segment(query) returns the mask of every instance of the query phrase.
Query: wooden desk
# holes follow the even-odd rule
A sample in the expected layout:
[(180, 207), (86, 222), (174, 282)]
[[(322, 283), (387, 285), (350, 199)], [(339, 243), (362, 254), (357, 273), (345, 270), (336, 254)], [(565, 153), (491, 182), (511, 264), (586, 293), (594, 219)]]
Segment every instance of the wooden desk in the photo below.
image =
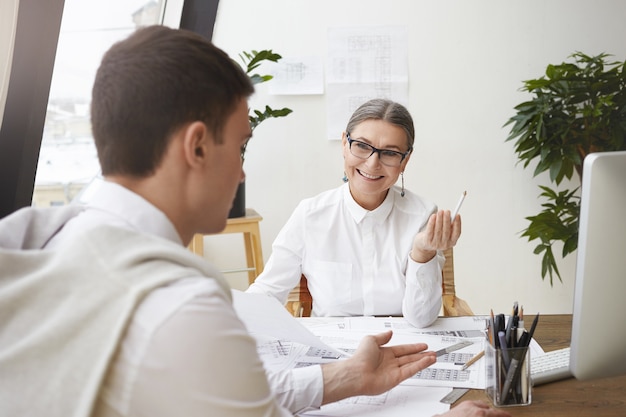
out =
[[(264, 265), (261, 243), (259, 223), (263, 218), (253, 209), (247, 207), (245, 216), (237, 218), (228, 218), (226, 227), (220, 234), (243, 233), (247, 268), (242, 270), (248, 271), (248, 276), (249, 284), (252, 284), (258, 275), (262, 272)], [(195, 234), (189, 246), (189, 250), (201, 256), (204, 256), (204, 234)]]
[[(609, 378), (589, 381), (579, 381), (574, 378), (533, 387), (532, 398), (532, 404), (528, 406), (510, 407), (503, 408), (513, 416), (552, 417), (566, 416), (571, 417), (587, 416), (600, 417), (626, 417), (626, 376)], [(546, 352), (570, 345), (572, 315), (541, 315), (535, 332), (534, 337)], [(489, 399), (482, 390), (469, 390), (455, 405), (464, 400), (482, 400), (491, 404)], [(527, 316), (524, 320), (530, 323), (535, 317)]]

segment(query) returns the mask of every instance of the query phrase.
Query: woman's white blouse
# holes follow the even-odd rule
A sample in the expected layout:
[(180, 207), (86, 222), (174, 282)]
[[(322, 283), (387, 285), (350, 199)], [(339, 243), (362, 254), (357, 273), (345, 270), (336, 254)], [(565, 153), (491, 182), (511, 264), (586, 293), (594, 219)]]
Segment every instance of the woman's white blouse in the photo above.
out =
[(431, 214), (437, 211), (437, 206), (407, 191), (402, 198), (397, 187), (392, 187), (383, 203), (373, 211), (365, 210), (355, 202), (347, 185), (327, 191), (313, 198), (302, 200), (274, 241), (270, 258), (262, 273), (247, 291), (271, 294), (284, 304), (289, 293), (298, 283), (302, 274), (306, 275), (313, 302), (313, 316), (403, 315), (413, 326), (426, 327), (436, 319), (441, 307), (443, 255), (439, 254), (430, 261), (423, 264), (412, 261), (409, 256), (415, 234), (425, 226)]

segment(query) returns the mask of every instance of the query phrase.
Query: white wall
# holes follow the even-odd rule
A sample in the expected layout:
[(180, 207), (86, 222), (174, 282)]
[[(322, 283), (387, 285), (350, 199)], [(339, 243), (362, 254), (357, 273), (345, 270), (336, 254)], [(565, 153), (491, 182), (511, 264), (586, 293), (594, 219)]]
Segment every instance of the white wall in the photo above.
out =
[[(270, 48), (283, 55), (313, 55), (325, 58), (329, 26), (405, 25), (409, 28), (410, 110), (416, 122), (416, 148), (405, 174), (406, 187), (437, 202), (440, 207), (453, 208), (463, 190), (469, 191), (462, 210), (464, 232), (455, 250), (457, 293), (467, 300), (476, 313), (506, 312), (516, 300), (525, 306), (526, 313), (571, 313), (574, 266), (574, 255), (559, 264), (565, 281), (552, 286), (540, 277), (540, 257), (531, 253), (535, 245), (518, 236), (527, 223), (524, 218), (539, 212), (538, 184), (548, 184), (546, 177), (532, 179), (532, 170), (517, 166), (512, 142), (505, 142), (509, 129), (501, 126), (514, 114), (513, 107), (529, 97), (519, 91), (523, 80), (540, 77), (548, 63), (560, 63), (576, 50), (589, 54), (607, 52), (624, 61), (626, 53), (626, 3), (609, 0), (535, 0), (514, 2), (497, 0), (422, 0), (316, 0), (221, 0), (214, 35), (214, 43), (234, 57), (242, 50)], [(267, 121), (256, 131), (248, 150), (245, 166), (247, 174), (247, 204), (264, 216), (261, 227), (264, 256), (267, 261), (273, 239), (299, 200), (340, 184), (343, 172), (339, 141), (327, 141), (325, 96), (269, 96), (263, 84), (251, 102), (290, 107), (295, 113), (284, 119)], [(226, 267), (232, 267), (231, 254), (242, 251), (237, 246), (240, 238), (232, 236), (230, 241), (207, 239), (207, 257)], [(230, 282), (236, 287), (245, 286), (235, 275)]]

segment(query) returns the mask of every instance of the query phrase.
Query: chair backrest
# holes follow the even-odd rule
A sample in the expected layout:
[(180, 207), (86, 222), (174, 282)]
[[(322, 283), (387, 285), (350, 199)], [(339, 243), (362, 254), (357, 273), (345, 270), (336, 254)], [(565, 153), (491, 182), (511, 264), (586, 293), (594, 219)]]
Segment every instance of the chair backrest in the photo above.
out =
[(312, 308), (312, 297), (309, 291), (306, 277), (302, 275), (299, 283), (290, 293), (285, 306), (290, 313), (295, 317), (310, 317)]
[(450, 248), (444, 251), (444, 255), (446, 259), (442, 273), (442, 293), (443, 315), (447, 317), (468, 316), (475, 315), (466, 301), (456, 296), (454, 269), (454, 261), (453, 248)]
[[(443, 316), (463, 316), (474, 315), (466, 301), (457, 297), (455, 287), (453, 249), (451, 248), (444, 251), (444, 255), (446, 259), (442, 273), (442, 294)], [(308, 290), (306, 277), (302, 274), (299, 285), (294, 288), (289, 295), (286, 307), (290, 313), (296, 317), (306, 317), (310, 316), (312, 307), (312, 296)]]

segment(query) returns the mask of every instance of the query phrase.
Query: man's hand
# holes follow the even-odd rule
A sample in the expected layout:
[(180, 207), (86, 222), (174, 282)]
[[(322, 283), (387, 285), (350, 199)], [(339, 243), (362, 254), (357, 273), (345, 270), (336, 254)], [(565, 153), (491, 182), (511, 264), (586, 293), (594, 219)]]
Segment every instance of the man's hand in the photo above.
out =
[(499, 409), (490, 408), (487, 404), (481, 401), (465, 401), (445, 413), (434, 417), (512, 417), (509, 413)]
[(436, 362), (435, 352), (430, 351), (426, 353), (427, 345), (422, 343), (382, 347), (391, 339), (392, 332), (388, 331), (377, 335), (364, 337), (354, 355), (348, 359), (328, 364), (322, 366), (324, 382), (324, 388), (323, 405), (332, 402), (356, 395), (376, 395), (387, 391), (406, 379)]
[(451, 215), (449, 210), (440, 210), (436, 213), (433, 213), (430, 217), (425, 228), (421, 231), (417, 233), (414, 239), (410, 256), (415, 262), (426, 263), (436, 255), (437, 250), (446, 250), (456, 245), (461, 233), (461, 218), (458, 214), (452, 222), (450, 218)]

